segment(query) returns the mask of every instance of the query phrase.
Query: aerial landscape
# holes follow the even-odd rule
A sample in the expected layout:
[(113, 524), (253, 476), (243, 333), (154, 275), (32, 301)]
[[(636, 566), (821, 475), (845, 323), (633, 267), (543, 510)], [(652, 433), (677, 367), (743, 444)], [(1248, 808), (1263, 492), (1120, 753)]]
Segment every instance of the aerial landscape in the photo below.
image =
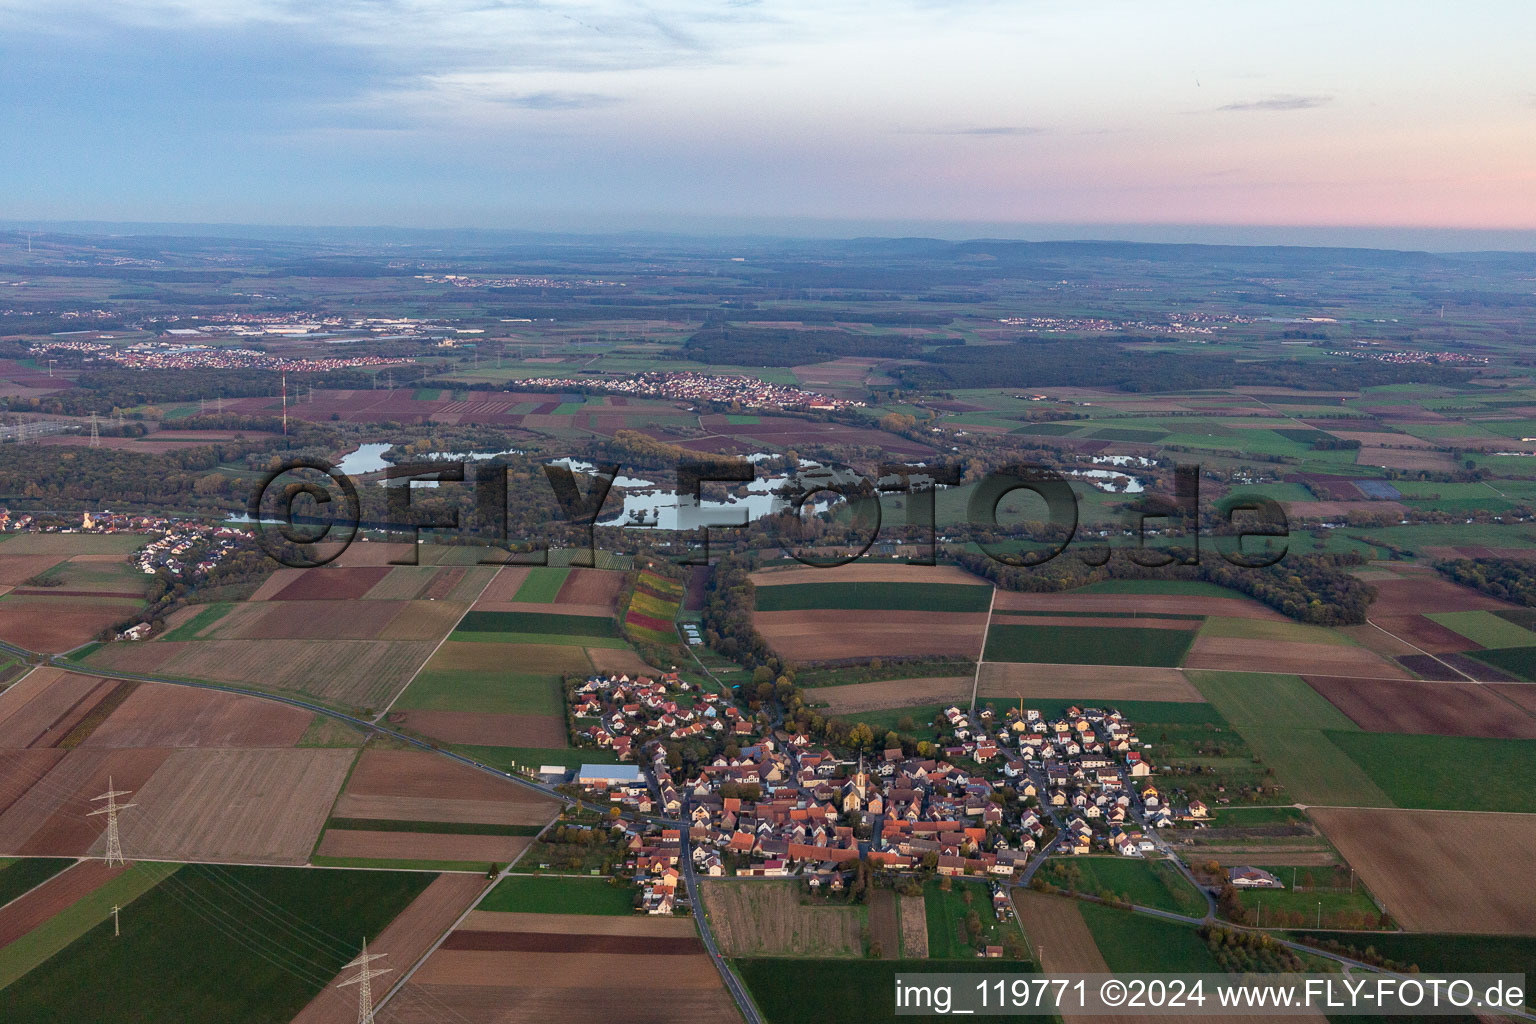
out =
[[(1356, 164), (1316, 179), (1300, 157), (1395, 116), (1350, 100), (1349, 80), (1411, 107), (1417, 86), (1386, 65), (1279, 68), (1295, 25), (1173, 88), (1142, 51), (1200, 19), (1182, 4), (1171, 27), (1011, 12), (961, 12), (943, 26), (920, 4), (879, 23), (849, 11), (468, 10), (453, 3), (372, 19), (372, 5), (343, 5), (324, 27), (291, 5), (146, 4), (72, 25), (23, 3), (0, 19), (38, 51), (109, 55), (108, 29), (133, 50), (172, 40), (210, 85), (158, 142), (122, 134), (118, 182), (44, 166), (64, 123), (157, 126), (159, 116), (118, 109), (105, 81), (41, 80), (52, 112), (21, 131), (36, 162), (0, 206), (0, 1022), (427, 1024), (882, 1022), (913, 1015), (1169, 1018), (1533, 1020), (1536, 943), (1536, 197), (1528, 171), (1389, 170), (1397, 142), (1361, 134)], [(832, 74), (826, 63), (932, 46), (942, 69), (1013, 81), (980, 33), (1107, 31), (1129, 55), (1111, 80), (1157, 82), (1147, 94), (1030, 111), (1046, 127), (913, 106), (842, 151), (814, 131), (916, 94), (881, 68), (825, 110), (764, 122), (787, 146), (782, 167), (729, 124), (715, 144), (686, 134), (732, 96), (759, 112)], [(1411, 1011), (1313, 1003), (1268, 1014), (1183, 1005), (955, 1008), (922, 978), (1005, 979), (1197, 977), (1350, 980), (1453, 976), (1517, 979), (1509, 1002)], [(1159, 146), (1208, 146), (1210, 114), (1235, 168), (1188, 190)], [(1122, 137), (1113, 105), (1161, 104), (1170, 140)], [(533, 26), (543, 54), (494, 70), (495, 40)], [(162, 86), (124, 70), (123, 93), (153, 102), (192, 71), (168, 60)], [(697, 148), (696, 195), (657, 161), (673, 143)], [(1293, 149), (1263, 168), (1252, 119), (1270, 119)], [(1519, 147), (1491, 119), (1471, 143), (1506, 156)], [(1041, 135), (1060, 166), (1008, 168)], [(442, 159), (431, 202), (398, 192)], [(1428, 148), (1451, 144), (1450, 115), (1430, 114)], [(464, 187), (456, 162), (509, 175)], [(314, 170), (274, 169), (268, 143)], [(377, 146), (379, 168), (353, 164), (351, 146)], [(185, 134), (182, 172), (156, 161)], [(619, 124), (631, 102), (657, 133)], [(1484, 82), (1505, 87), (1498, 41)], [(239, 167), (222, 139), (255, 147)], [(1041, 60), (1077, 75), (1066, 51)]]

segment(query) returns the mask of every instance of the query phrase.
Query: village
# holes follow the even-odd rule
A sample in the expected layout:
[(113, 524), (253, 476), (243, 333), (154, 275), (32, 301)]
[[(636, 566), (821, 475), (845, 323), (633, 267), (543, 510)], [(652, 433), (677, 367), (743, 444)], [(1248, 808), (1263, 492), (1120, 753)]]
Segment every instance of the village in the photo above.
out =
[[(988, 878), (997, 892), (1026, 882), (1046, 855), (1106, 852), (1134, 858), (1168, 851), (1155, 832), (1180, 820), (1198, 823), (1211, 812), (1199, 799), (1175, 811), (1151, 779), (1153, 768), (1131, 723), (1112, 709), (1068, 707), (1056, 718), (1026, 707), (980, 708), (975, 721), (957, 705), (944, 709), (942, 744), (921, 756), (897, 745), (874, 754), (841, 754), (802, 732), (790, 733), (742, 713), (730, 699), (665, 671), (654, 676), (596, 675), (574, 686), (572, 711), (577, 742), (613, 753), (621, 764), (585, 764), (570, 775), (555, 765), (543, 770), (546, 782), (571, 784), (580, 794), (639, 818), (625, 823), (626, 866), (643, 888), (642, 909), (659, 915), (677, 911), (681, 873), (690, 869), (705, 877), (800, 878), (813, 890), (842, 891), (862, 862), (875, 871)], [(720, 752), (687, 771), (676, 753), (678, 741), (709, 739)]]
[(753, 377), (734, 375), (715, 375), (689, 371), (653, 371), (625, 377), (573, 380), (566, 378), (530, 378), (519, 381), (519, 387), (525, 389), (570, 390), (573, 385), (600, 392), (673, 400), (708, 402), (750, 409), (773, 409), (794, 408), (818, 411), (830, 411), (864, 406), (865, 402), (847, 400), (795, 387), (775, 384)]

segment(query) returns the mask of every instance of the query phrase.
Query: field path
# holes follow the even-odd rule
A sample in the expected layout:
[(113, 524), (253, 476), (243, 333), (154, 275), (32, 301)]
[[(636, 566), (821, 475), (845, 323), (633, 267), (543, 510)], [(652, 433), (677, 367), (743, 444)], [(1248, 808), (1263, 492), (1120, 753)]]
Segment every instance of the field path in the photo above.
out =
[(990, 597), (986, 622), (984, 626), (980, 649), (978, 654), (973, 681), (973, 689), (969, 711), (970, 717), (974, 720), (976, 703), (982, 667), (985, 661), (985, 655), (988, 637), (997, 595), (997, 588), (994, 584)]
[(448, 629), (400, 690), (394, 694), (386, 705), (371, 721), (377, 723), (382, 721), (396, 702), (409, 688), (415, 679), (453, 634), (466, 616), (473, 608), (497, 577), (497, 573), (493, 572), (487, 578), (485, 584), (475, 596), (465, 604), (465, 609), (455, 621), (452, 627)]

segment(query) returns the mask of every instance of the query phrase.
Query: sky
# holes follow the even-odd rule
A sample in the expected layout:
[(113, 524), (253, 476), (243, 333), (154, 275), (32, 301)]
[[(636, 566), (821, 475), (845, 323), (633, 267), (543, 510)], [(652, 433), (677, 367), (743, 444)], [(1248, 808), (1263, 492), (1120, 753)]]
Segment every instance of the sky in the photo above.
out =
[(1102, 225), (1250, 227), (1536, 229), (1536, 3), (1338, 0), (951, 2), (940, 0), (663, 0), (653, 3), (511, 0), (0, 0), (0, 219), (204, 222), (597, 231), (998, 234), (1033, 225)]

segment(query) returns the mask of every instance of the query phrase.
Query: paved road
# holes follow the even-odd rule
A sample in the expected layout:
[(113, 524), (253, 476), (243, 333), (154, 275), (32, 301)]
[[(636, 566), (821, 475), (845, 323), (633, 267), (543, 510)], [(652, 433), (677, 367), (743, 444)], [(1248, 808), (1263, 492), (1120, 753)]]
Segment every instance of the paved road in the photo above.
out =
[[(721, 975), (723, 981), (737, 1004), (748, 1024), (764, 1024), (763, 1020), (745, 987), (720, 954), (714, 939), (691, 855), (689, 829), (684, 827), (681, 834), (680, 854), (683, 876), (702, 941)], [(689, 818), (687, 803), (683, 814), (685, 819)]]

